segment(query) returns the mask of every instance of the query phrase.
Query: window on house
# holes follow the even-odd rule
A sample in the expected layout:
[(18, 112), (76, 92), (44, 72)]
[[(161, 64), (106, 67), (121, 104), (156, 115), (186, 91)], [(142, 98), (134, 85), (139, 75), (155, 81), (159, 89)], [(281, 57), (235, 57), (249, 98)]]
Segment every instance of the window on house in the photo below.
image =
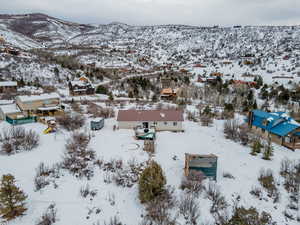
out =
[(177, 126), (177, 122), (173, 122), (173, 126)]
[(169, 123), (165, 122), (164, 121), (164, 125), (167, 125)]

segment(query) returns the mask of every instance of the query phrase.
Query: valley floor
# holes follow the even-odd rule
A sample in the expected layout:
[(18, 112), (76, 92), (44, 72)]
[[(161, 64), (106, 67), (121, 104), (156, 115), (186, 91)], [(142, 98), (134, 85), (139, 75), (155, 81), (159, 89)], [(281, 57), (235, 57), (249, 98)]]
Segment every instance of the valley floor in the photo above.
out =
[[(30, 152), (23, 152), (10, 156), (0, 155), (0, 175), (10, 173), (14, 175), (18, 184), (28, 196), (28, 210), (24, 216), (12, 222), (11, 225), (30, 225), (35, 224), (50, 203), (56, 203), (59, 220), (56, 225), (91, 225), (98, 221), (102, 224), (114, 216), (118, 216), (123, 223), (129, 225), (138, 225), (142, 219), (141, 216), (144, 212), (143, 205), (139, 203), (137, 183), (131, 188), (117, 187), (114, 183), (108, 184), (104, 183), (105, 172), (95, 167), (94, 177), (90, 180), (79, 180), (65, 171), (63, 176), (55, 181), (58, 186), (56, 189), (52, 184), (38, 192), (34, 192), (34, 182), (35, 170), (41, 161), (50, 166), (62, 160), (65, 142), (71, 133), (63, 131), (52, 134), (43, 134), (46, 125), (37, 123), (22, 125), (27, 129), (33, 129), (41, 135), (41, 143), (38, 148)], [(294, 225), (299, 223), (295, 221), (285, 221), (283, 213), (288, 202), (288, 196), (281, 184), (279, 188), (281, 195), (279, 203), (273, 203), (272, 199), (260, 201), (249, 193), (253, 186), (259, 186), (257, 179), (259, 172), (262, 168), (273, 170), (279, 184), (283, 181), (279, 174), (281, 160), (287, 157), (292, 160), (300, 160), (300, 151), (293, 152), (282, 147), (275, 146), (274, 155), (271, 161), (262, 160), (260, 155), (256, 156), (249, 155), (251, 149), (225, 139), (223, 133), (223, 121), (216, 121), (212, 127), (203, 127), (196, 123), (184, 121), (185, 133), (161, 132), (157, 134), (155, 159), (162, 167), (165, 173), (168, 185), (174, 186), (179, 199), (182, 192), (179, 188), (183, 173), (185, 153), (206, 154), (212, 153), (218, 155), (218, 177), (217, 182), (230, 205), (237, 195), (241, 196), (240, 204), (248, 207), (253, 206), (270, 213), (275, 221), (281, 225), (285, 224)], [(121, 159), (125, 162), (134, 158), (137, 162), (146, 162), (149, 157), (147, 153), (143, 151), (143, 142), (134, 139), (134, 132), (130, 130), (119, 130), (113, 131), (113, 127), (116, 123), (115, 119), (106, 119), (104, 129), (92, 133), (91, 147), (96, 151), (97, 157), (105, 160), (116, 159)], [(201, 223), (214, 221), (209, 212), (211, 202), (205, 198), (204, 192), (198, 199), (201, 210)], [(97, 189), (97, 195), (93, 200), (83, 199), (79, 193), (81, 187), (88, 183), (91, 189)], [(236, 179), (223, 178), (223, 172), (230, 172)], [(0, 130), (11, 125), (3, 121), (0, 125)], [(98, 215), (93, 210), (100, 207), (101, 211)], [(115, 204), (111, 204), (111, 199), (115, 199)], [(94, 212), (87, 218), (89, 211)], [(83, 130), (90, 132), (87, 126)]]

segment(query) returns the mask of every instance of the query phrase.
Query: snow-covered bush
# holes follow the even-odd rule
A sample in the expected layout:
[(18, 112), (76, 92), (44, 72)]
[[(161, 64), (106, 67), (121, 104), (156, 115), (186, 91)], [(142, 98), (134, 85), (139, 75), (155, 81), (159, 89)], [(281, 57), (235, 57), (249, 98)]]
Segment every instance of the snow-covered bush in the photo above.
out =
[(61, 174), (60, 175), (61, 165), (60, 163), (55, 164), (51, 167), (46, 166), (42, 161), (36, 169), (36, 174), (34, 178), (35, 191), (38, 191), (42, 189), (51, 183), (53, 183), (55, 187), (56, 186), (55, 181), (55, 179), (59, 178)]
[(87, 184), (83, 186), (80, 189), (80, 196), (84, 197), (82, 198), (87, 198), (89, 195), (91, 199), (95, 197), (97, 195), (97, 191), (95, 188), (94, 190), (90, 189), (89, 185)]
[(34, 148), (38, 147), (40, 139), (38, 134), (35, 131), (31, 130), (27, 131), (22, 127), (15, 127), (8, 129), (4, 129), (0, 135), (0, 142), (2, 142), (1, 147), (1, 151), (8, 155), (16, 153), (22, 151), (29, 151), (34, 149)]
[(225, 225), (254, 225), (252, 224), (259, 225), (271, 225), (275, 224), (273, 223), (271, 215), (263, 211), (261, 214), (258, 212), (256, 208), (252, 207), (248, 209), (247, 209), (242, 206), (240, 207), (236, 206), (234, 209), (233, 215), (229, 221), (224, 224)]
[(211, 181), (208, 185), (208, 188), (206, 188), (206, 194), (207, 198), (211, 200), (212, 201), (212, 205), (210, 211), (212, 213), (217, 213), (217, 215), (219, 211), (224, 210), (227, 206), (228, 205), (226, 201), (224, 196), (222, 194), (220, 190), (219, 186), (216, 185), (216, 183)]
[[(119, 217), (115, 216), (113, 218), (112, 216), (108, 222), (104, 222), (104, 225), (122, 225), (124, 224), (120, 221)], [(102, 225), (102, 222), (101, 224), (98, 220), (98, 222), (92, 224), (95, 225)]]
[(81, 115), (78, 114), (74, 115), (66, 114), (65, 115), (57, 117), (56, 119), (60, 126), (61, 126), (65, 129), (69, 131), (73, 131), (82, 127), (85, 123), (85, 118)]
[(66, 146), (66, 151), (64, 155), (62, 164), (63, 168), (69, 170), (71, 174), (75, 175), (75, 176), (80, 178), (85, 177), (89, 180), (93, 175), (93, 170), (94, 162), (93, 162), (96, 156), (96, 154), (94, 150), (88, 148), (88, 147), (90, 140), (90, 136), (89, 136), (84, 133), (74, 132), (76, 133), (73, 133), (72, 137), (68, 139), (65, 148)]
[(196, 194), (197, 195), (202, 191), (203, 187), (202, 183), (205, 177), (203, 173), (200, 171), (191, 170), (189, 173), (190, 174), (186, 177), (185, 175), (182, 179), (181, 184), (181, 189), (186, 190), (190, 193)]
[(168, 186), (160, 195), (156, 197), (152, 200), (147, 203), (146, 204), (146, 211), (147, 213), (142, 222), (142, 224), (152, 224), (156, 225), (165, 224), (175, 224), (176, 218), (172, 213), (172, 209), (173, 209), (176, 203), (176, 200), (174, 194), (174, 188), (172, 188)]
[(252, 187), (252, 190), (251, 188), (250, 194), (251, 194), (258, 198), (259, 199), (263, 198), (262, 197), (262, 191), (260, 187)]
[(268, 193), (268, 196), (274, 199), (274, 202), (278, 202), (279, 200), (279, 194), (278, 190), (276, 186), (275, 179), (273, 173), (271, 169), (266, 170), (262, 169), (259, 174), (258, 180), (262, 186), (262, 187), (266, 189)]
[(57, 212), (56, 205), (54, 204), (50, 204), (49, 206), (38, 221), (37, 221), (36, 225), (51, 225), (56, 223), (57, 221)]
[(200, 215), (200, 211), (199, 206), (196, 200), (195, 196), (188, 194), (189, 195), (185, 195), (180, 199), (179, 206), (179, 210), (180, 214), (182, 214), (185, 219), (186, 219), (187, 223), (193, 225), (193, 224), (197, 224), (197, 220), (199, 219)]
[(224, 172), (223, 175), (224, 178), (232, 179), (236, 179), (235, 178), (232, 174), (228, 172)]
[(92, 114), (94, 116), (92, 117), (96, 117), (111, 118), (115, 116), (115, 114), (114, 109), (112, 108), (107, 107), (107, 108), (102, 107), (94, 103), (90, 102), (88, 103), (87, 112), (88, 114)]
[(237, 120), (233, 119), (234, 120), (226, 120), (224, 123), (224, 133), (226, 138), (234, 141), (238, 141), (239, 139), (239, 125)]

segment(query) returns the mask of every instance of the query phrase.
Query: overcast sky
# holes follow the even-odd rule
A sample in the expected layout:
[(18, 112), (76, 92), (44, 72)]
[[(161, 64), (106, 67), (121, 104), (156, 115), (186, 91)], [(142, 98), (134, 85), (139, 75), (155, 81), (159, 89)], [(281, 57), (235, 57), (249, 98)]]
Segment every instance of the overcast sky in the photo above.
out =
[(23, 13), (42, 12), (52, 16), (71, 21), (83, 23), (90, 23), (103, 24), (117, 21), (134, 25), (171, 24), (210, 25), (233, 25), (237, 24), (246, 25), (300, 25), (300, 0), (0, 0), (0, 13), (16, 14)]

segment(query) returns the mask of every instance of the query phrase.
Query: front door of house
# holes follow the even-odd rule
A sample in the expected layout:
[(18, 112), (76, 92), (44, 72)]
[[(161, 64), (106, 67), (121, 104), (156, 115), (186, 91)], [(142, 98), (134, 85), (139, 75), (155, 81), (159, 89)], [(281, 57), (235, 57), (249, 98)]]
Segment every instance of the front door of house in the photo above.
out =
[(149, 127), (149, 123), (147, 122), (143, 122), (143, 128), (148, 129)]

